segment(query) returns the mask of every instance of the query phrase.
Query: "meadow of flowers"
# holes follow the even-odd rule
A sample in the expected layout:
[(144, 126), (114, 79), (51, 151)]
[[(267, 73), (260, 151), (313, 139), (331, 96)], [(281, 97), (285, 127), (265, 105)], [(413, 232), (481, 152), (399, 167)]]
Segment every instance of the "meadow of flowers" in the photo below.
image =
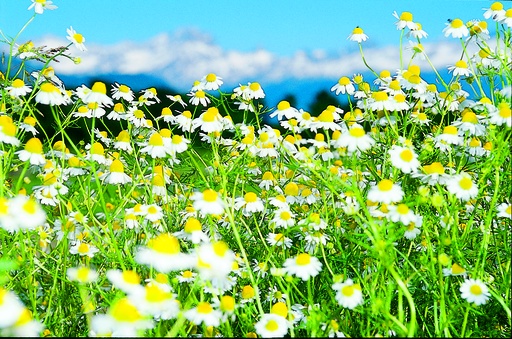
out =
[[(428, 36), (410, 12), (394, 13), (401, 42), (409, 39), (414, 55), (397, 70), (375, 70), (367, 66), (376, 77), (368, 80), (359, 74), (343, 75), (330, 91), (348, 98), (350, 110), (328, 105), (317, 117), (282, 100), (274, 109), (257, 103), (266, 95), (258, 81), (225, 91), (222, 78), (211, 72), (194, 84), (188, 94), (161, 97), (153, 87), (137, 92), (123, 84), (107, 85), (101, 82), (68, 89), (52, 68), (53, 62), (67, 58), (79, 63), (72, 49), (86, 50), (85, 38), (71, 27), (67, 29), (69, 45), (44, 47), (1, 35), (8, 49), (0, 75), (0, 336), (114, 336), (229, 337), (402, 336), (511, 337), (511, 153), (512, 11), (497, 1), (483, 11), (483, 20), (451, 19), (444, 31), (446, 38), (460, 40), (461, 52), (447, 68), (450, 76), (428, 84), (421, 75), (437, 69), (421, 69), (416, 62), (421, 58), (431, 64), (421, 42)], [(56, 6), (49, 0), (32, 0), (30, 22)], [(359, 26), (347, 38), (359, 46), (366, 64), (363, 47), (368, 37)], [(72, 137), (78, 123), (85, 120), (88, 138), (78, 142)], [(57, 133), (48, 133), (40, 122), (51, 118)], [(263, 124), (264, 114), (278, 120), (279, 127)], [(27, 62), (39, 62), (39, 71), (27, 71)], [(168, 105), (157, 113), (151, 105), (163, 102)], [(496, 36), (491, 38), (486, 25), (496, 25)], [(468, 53), (468, 46), (477, 47), (477, 53)], [(249, 124), (248, 115), (259, 117)]]

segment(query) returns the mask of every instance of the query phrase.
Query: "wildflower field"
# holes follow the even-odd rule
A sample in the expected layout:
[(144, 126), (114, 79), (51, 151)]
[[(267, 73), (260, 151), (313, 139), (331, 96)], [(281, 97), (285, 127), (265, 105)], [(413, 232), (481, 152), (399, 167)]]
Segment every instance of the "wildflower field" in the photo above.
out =
[[(446, 68), (449, 76), (428, 84), (421, 76), (426, 72), (442, 73), (433, 66), (421, 42), (428, 36), (410, 12), (394, 13), (400, 44), (408, 40), (413, 49), (412, 59), (401, 57), (399, 70), (374, 70), (364, 59), (365, 27), (356, 27), (348, 36), (375, 77), (368, 79), (359, 74), (342, 74), (330, 91), (349, 100), (349, 110), (330, 105), (317, 117), (282, 100), (276, 107), (263, 106), (264, 88), (256, 81), (225, 90), (222, 77), (211, 72), (194, 84), (188, 94), (160, 96), (153, 87), (137, 92), (123, 84), (96, 83), (68, 89), (53, 69), (53, 63), (67, 58), (79, 63), (72, 50), (86, 50), (85, 38), (71, 27), (67, 29), (68, 46), (39, 46), (1, 34), (0, 39), (8, 50), (1, 63), (0, 86), (0, 336), (283, 337), (366, 337), (377, 336), (460, 337), (511, 337), (511, 283), (512, 179), (511, 154), (512, 10), (497, 2), (482, 10), (483, 20), (462, 21), (459, 17), (446, 23), (445, 39), (460, 40), (460, 52)], [(44, 20), (46, 10), (59, 10), (50, 0), (32, 0), (28, 9), (34, 12), (20, 33), (34, 20)], [(87, 139), (74, 139), (77, 129), (87, 130)], [(434, 69), (423, 69), (416, 64), (421, 57)], [(277, 120), (279, 126), (264, 124), (264, 115)], [(33, 71), (26, 67), (28, 62), (36, 62), (40, 69)], [(167, 104), (159, 112), (152, 109), (157, 102)], [(496, 25), (496, 35), (491, 37), (487, 25)], [(43, 127), (51, 120), (52, 131)]]

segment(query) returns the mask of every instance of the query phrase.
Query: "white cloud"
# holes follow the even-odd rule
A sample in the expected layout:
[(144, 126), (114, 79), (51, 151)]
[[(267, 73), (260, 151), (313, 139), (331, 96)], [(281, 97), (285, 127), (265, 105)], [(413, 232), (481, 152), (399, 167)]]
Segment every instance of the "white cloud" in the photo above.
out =
[[(136, 74), (142, 73), (162, 77), (171, 85), (180, 89), (188, 89), (194, 81), (211, 72), (223, 77), (226, 83), (233, 84), (249, 81), (276, 82), (286, 79), (300, 79), (331, 78), (335, 82), (340, 76), (348, 76), (368, 71), (357, 49), (333, 55), (319, 49), (310, 52), (298, 51), (290, 56), (280, 56), (262, 49), (245, 52), (225, 49), (213, 42), (210, 36), (195, 29), (185, 29), (169, 34), (161, 34), (141, 43), (126, 41), (111, 45), (100, 45), (86, 42), (88, 52), (81, 52), (72, 46), (69, 51), (83, 60), (79, 65), (64, 59), (53, 65), (57, 73), (65, 74), (98, 75), (107, 73)], [(378, 73), (387, 68), (393, 74), (399, 67), (399, 46), (367, 47), (363, 44), (364, 55), (369, 65)], [(435, 67), (442, 70), (457, 61), (461, 53), (461, 47), (459, 41), (447, 41), (433, 44), (425, 43), (424, 47)], [(66, 45), (70, 42), (64, 39), (48, 36), (34, 43), (51, 47)], [(425, 73), (430, 69), (429, 63), (418, 59), (413, 62), (420, 65)], [(411, 52), (405, 49), (403, 57), (404, 68), (409, 63)]]

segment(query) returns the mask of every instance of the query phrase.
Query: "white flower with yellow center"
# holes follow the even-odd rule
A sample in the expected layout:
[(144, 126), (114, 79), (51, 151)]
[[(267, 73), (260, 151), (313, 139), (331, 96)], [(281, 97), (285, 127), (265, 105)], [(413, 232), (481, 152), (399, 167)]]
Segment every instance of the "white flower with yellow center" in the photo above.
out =
[(490, 115), (489, 120), (490, 123), (499, 126), (505, 125), (506, 127), (511, 128), (512, 126), (512, 112), (510, 103), (504, 101), (498, 104), (497, 109), (491, 111)]
[(363, 29), (358, 26), (352, 31), (352, 32), (347, 39), (355, 42), (360, 43), (367, 40), (368, 38), (368, 36), (364, 33)]
[(285, 117), (287, 119), (297, 118), (299, 114), (299, 112), (296, 108), (292, 107), (288, 101), (282, 101), (278, 102), (277, 109), (268, 115), (269, 118), (273, 118), (277, 116), (277, 120), (280, 121)]
[(222, 78), (213, 73), (210, 73), (206, 75), (201, 79), (202, 88), (205, 90), (215, 90), (219, 89), (223, 82)]
[(311, 256), (307, 253), (302, 253), (294, 257), (286, 259), (283, 265), (286, 274), (291, 275), (295, 275), (305, 281), (312, 277), (316, 276), (320, 272), (322, 267), (322, 263), (315, 257)]
[(486, 303), (490, 297), (490, 293), (487, 287), (481, 280), (477, 279), (466, 279), (460, 288), (461, 297), (465, 299), (469, 302), (477, 305), (481, 305)]
[(112, 98), (117, 100), (122, 99), (128, 102), (132, 102), (134, 99), (134, 94), (130, 87), (126, 85), (115, 82), (112, 86), (111, 93), (112, 91)]
[(512, 219), (512, 203), (507, 202), (503, 202), (497, 206), (497, 210), (498, 212), (497, 217), (500, 217)]
[(99, 179), (103, 181), (108, 184), (112, 184), (114, 185), (130, 183), (132, 181), (131, 177), (127, 175), (124, 171), (124, 166), (122, 162), (118, 159), (114, 159), (110, 165), (109, 171), (99, 176)]
[(140, 247), (135, 256), (135, 261), (138, 263), (153, 267), (159, 272), (164, 273), (190, 268), (193, 266), (193, 258), (189, 255), (181, 252), (179, 241), (174, 235), (167, 233), (160, 233), (157, 237), (150, 239), (146, 247)]
[(40, 86), (38, 92), (35, 97), (35, 101), (38, 103), (48, 105), (60, 105), (65, 103), (65, 99), (60, 89), (50, 82), (43, 82)]
[(15, 97), (17, 98), (25, 95), (31, 92), (31, 87), (26, 85), (22, 79), (16, 79), (12, 81), (11, 86), (8, 86), (5, 88), (10, 96)]
[(78, 254), (81, 256), (87, 256), (91, 258), (99, 251), (99, 249), (93, 245), (79, 240), (74, 242), (74, 244), (70, 247), (69, 252), (72, 254)]
[(212, 189), (207, 189), (202, 192), (194, 192), (190, 198), (193, 202), (193, 206), (196, 210), (205, 215), (211, 214), (212, 215), (220, 215), (224, 213), (225, 204), (218, 192)]
[(408, 147), (404, 147), (396, 145), (393, 145), (391, 149), (387, 152), (389, 153), (391, 162), (393, 166), (399, 169), (404, 173), (417, 172), (420, 163), (417, 155), (412, 148)]
[(214, 309), (210, 303), (202, 301), (204, 302), (200, 302), (197, 306), (184, 312), (185, 318), (196, 325), (200, 325), (203, 324), (207, 326), (212, 326), (216, 327), (220, 325), (220, 321), (222, 314), (220, 310)]
[(220, 115), (219, 110), (215, 107), (210, 107), (197, 118), (193, 119), (192, 124), (192, 129), (194, 130), (198, 128), (204, 133), (221, 132), (223, 128), (222, 116)]
[(453, 176), (446, 181), (446, 188), (450, 193), (454, 195), (458, 198), (463, 201), (468, 201), (472, 199), (477, 197), (478, 193), (478, 186), (473, 181), (471, 177), (468, 173), (463, 172)]
[(363, 152), (371, 148), (375, 144), (375, 140), (371, 136), (367, 134), (362, 126), (356, 123), (354, 123), (350, 128), (350, 129), (342, 133), (332, 144), (335, 148), (339, 148), (343, 147), (346, 148), (349, 155), (354, 153)]
[(93, 102), (99, 105), (104, 106), (112, 106), (113, 102), (111, 98), (107, 96), (107, 90), (106, 85), (102, 82), (95, 82), (92, 87), (88, 93), (84, 95), (82, 101), (87, 104)]
[(355, 88), (351, 81), (348, 77), (344, 76), (339, 79), (337, 84), (331, 87), (331, 91), (336, 93), (334, 94), (339, 95), (340, 93), (350, 95), (354, 94), (355, 90)]
[(32, 4), (28, 7), (28, 10), (31, 10), (33, 7), (36, 14), (42, 14), (44, 10), (53, 10), (57, 8), (57, 6), (53, 5), (53, 2), (49, 0), (31, 0)]
[(81, 51), (87, 51), (87, 49), (84, 44), (85, 40), (85, 39), (82, 34), (77, 33), (71, 26), (67, 30), (67, 32), (68, 36), (66, 37), (71, 43)]
[(374, 184), (370, 189), (367, 196), (367, 199), (373, 202), (378, 202), (386, 204), (396, 203), (402, 200), (404, 193), (400, 185), (396, 184), (392, 181), (388, 179), (382, 179), (378, 184)]
[(21, 161), (29, 161), (31, 165), (46, 165), (46, 160), (43, 151), (43, 146), (40, 140), (34, 137), (30, 139), (26, 142), (24, 150), (20, 150), (15, 152), (18, 156)]
[(166, 320), (176, 318), (180, 310), (180, 302), (176, 300), (175, 296), (171, 291), (171, 285), (151, 281), (146, 286), (135, 289), (129, 293), (128, 298), (141, 313), (145, 315), (150, 315), (156, 319), (161, 319)]
[(206, 96), (206, 93), (201, 89), (199, 89), (193, 92), (186, 94), (191, 97), (190, 99), (190, 103), (195, 106), (197, 106), (200, 104), (205, 107), (210, 103), (210, 99)]
[(9, 200), (9, 207), (8, 211), (13, 217), (15, 221), (19, 226), (19, 228), (23, 230), (28, 229), (28, 230), (35, 229), (39, 226), (43, 226), (46, 221), (46, 213), (41, 206), (34, 198), (23, 195), (18, 195)]
[(81, 283), (88, 283), (95, 282), (97, 279), (99, 275), (98, 275), (97, 271), (89, 267), (84, 266), (81, 266), (77, 267), (71, 267), (67, 269), (66, 274), (67, 278), (72, 281), (75, 281)]
[(445, 28), (443, 30), (445, 37), (447, 37), (451, 36), (455, 38), (461, 38), (465, 37), (469, 35), (469, 30), (466, 26), (463, 21), (457, 18), (452, 20), (451, 20), (447, 23)]
[(253, 192), (247, 192), (243, 197), (239, 197), (235, 198), (234, 202), (234, 206), (236, 210), (242, 209), (242, 213), (247, 216), (251, 215), (253, 213), (260, 212), (264, 210), (264, 205), (262, 200)]
[(412, 13), (408, 12), (402, 12), (400, 16), (399, 17), (396, 11), (393, 14), (394, 17), (398, 19), (398, 20), (395, 24), (397, 28), (397, 30), (401, 30), (407, 27), (411, 30), (417, 29), (417, 25), (413, 21), (413, 17)]
[(284, 337), (288, 332), (288, 323), (285, 317), (283, 317), (280, 315), (272, 313), (263, 314), (258, 322), (254, 326), (257, 334), (264, 338), (280, 337)]
[(363, 300), (361, 288), (360, 284), (355, 284), (352, 279), (348, 279), (342, 283), (340, 282), (334, 283), (332, 287), (336, 292), (336, 299), (341, 306), (346, 308), (353, 309), (359, 305), (363, 304)]
[(165, 145), (162, 135), (157, 131), (151, 135), (146, 146), (140, 149), (140, 152), (148, 154), (153, 158), (163, 158), (167, 157), (170, 151)]
[(15, 293), (0, 286), (0, 328), (4, 328), (9, 327), (15, 324), (19, 317), (22, 313), (24, 311), (25, 307)]

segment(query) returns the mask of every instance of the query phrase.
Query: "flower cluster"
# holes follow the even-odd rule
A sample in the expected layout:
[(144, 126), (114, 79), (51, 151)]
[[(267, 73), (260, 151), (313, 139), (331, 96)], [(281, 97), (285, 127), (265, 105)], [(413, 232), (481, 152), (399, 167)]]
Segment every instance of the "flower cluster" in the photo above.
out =
[[(452, 19), (443, 33), (479, 50), (471, 55), (466, 48), (445, 70), (451, 79), (424, 80), (429, 70), (416, 64), (416, 56), (429, 60), (420, 42), (428, 36), (411, 12), (394, 13), (396, 29), (415, 41), (413, 57), (405, 68), (373, 72), (375, 80), (361, 74), (343, 75), (330, 89), (336, 96), (346, 95), (348, 106), (327, 105), (317, 116), (282, 99), (274, 109), (264, 107), (265, 92), (259, 82), (249, 82), (224, 92), (224, 79), (211, 72), (192, 84), (188, 94), (161, 94), (155, 87), (136, 91), (125, 84), (99, 82), (68, 89), (50, 66), (60, 57), (67, 57), (71, 46), (86, 52), (85, 38), (71, 27), (67, 31), (68, 46), (51, 50), (28, 43), (12, 47), (9, 57), (46, 62), (41, 70), (30, 73), (24, 71), (0, 73), (0, 179), (0, 253), (16, 266), (0, 265), (0, 314), (0, 335), (69, 335), (68, 321), (77, 335), (102, 336), (246, 336), (251, 337), (377, 335), (384, 330), (390, 335), (462, 335), (473, 323), (492, 331), (485, 321), (468, 321), (468, 316), (478, 318), (489, 302), (495, 311), (511, 300), (507, 291), (512, 223), (510, 196), (511, 81), (510, 11), (497, 2), (484, 11), (484, 19), (494, 21), (502, 34), (492, 38), (485, 21)], [(450, 318), (463, 333), (441, 326), (438, 319), (448, 319), (448, 302), (466, 313), (462, 320)], [(34, 15), (57, 8), (49, 1), (32, 0)], [(347, 39), (361, 45), (370, 37), (358, 26)], [(40, 111), (57, 126), (53, 135), (45, 128)], [(75, 126), (82, 126), (88, 137), (77, 141)], [(425, 318), (419, 319), (434, 309), (439, 315)], [(263, 123), (265, 114), (277, 123)]]

